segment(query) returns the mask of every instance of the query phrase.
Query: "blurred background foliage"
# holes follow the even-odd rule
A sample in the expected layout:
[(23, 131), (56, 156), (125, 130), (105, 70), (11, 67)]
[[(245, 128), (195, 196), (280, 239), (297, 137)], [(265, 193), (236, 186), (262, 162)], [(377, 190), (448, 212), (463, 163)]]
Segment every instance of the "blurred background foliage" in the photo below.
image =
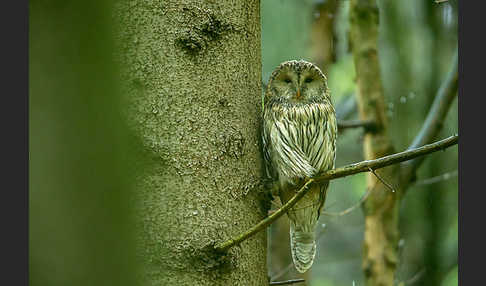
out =
[[(80, 1), (29, 1), (29, 285), (49, 286), (82, 285), (136, 285), (137, 266), (133, 246), (129, 188), (136, 171), (133, 148), (135, 139), (129, 132), (120, 113), (121, 101), (118, 90), (117, 69), (112, 60), (113, 47), (111, 23), (111, 1), (92, 0)], [(129, 145), (133, 145), (129, 152)]]
[[(438, 4), (434, 0), (386, 1), (378, 1), (380, 16), (379, 58), (390, 123), (390, 134), (397, 152), (407, 148), (419, 130), (437, 91), (449, 68), (457, 45), (457, 1), (449, 1)], [(328, 77), (332, 97), (340, 119), (358, 119), (358, 114), (353, 100), (356, 87), (354, 65), (348, 41), (349, 19), (349, 0), (266, 0), (261, 2), (263, 84), (267, 82), (269, 75), (277, 65), (286, 60), (303, 59), (316, 63)], [(399, 245), (400, 258), (396, 283), (407, 285), (457, 285), (458, 203), (457, 157), (457, 147), (445, 153), (431, 154), (421, 167), (417, 175), (417, 183), (410, 188), (401, 202), (400, 215), (401, 239)], [(269, 276), (276, 280), (282, 280), (303, 277), (308, 280), (307, 285), (318, 286), (364, 285), (361, 262), (364, 221), (362, 211), (358, 208), (349, 214), (337, 217), (321, 215), (317, 256), (311, 271), (302, 276), (289, 266), (291, 262), (290, 251), (288, 244), (288, 224), (283, 219), (271, 226), (269, 233)], [(325, 211), (338, 212), (356, 204), (365, 192), (366, 183), (364, 173), (332, 181), (326, 202)], [(339, 133), (336, 166), (340, 166), (362, 160), (362, 130), (347, 130)], [(439, 137), (443, 138), (458, 132), (457, 103), (455, 99)], [(449, 174), (448, 179), (426, 180), (443, 174)]]

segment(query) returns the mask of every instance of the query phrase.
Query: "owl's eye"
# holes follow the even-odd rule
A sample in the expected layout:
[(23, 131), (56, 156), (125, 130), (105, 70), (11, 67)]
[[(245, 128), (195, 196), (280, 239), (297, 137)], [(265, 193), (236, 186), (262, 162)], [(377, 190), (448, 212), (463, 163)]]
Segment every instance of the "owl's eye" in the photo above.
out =
[(288, 78), (286, 78), (282, 80), (286, 83), (290, 83), (292, 81)]
[(305, 83), (309, 83), (313, 81), (313, 78), (306, 78), (305, 81)]

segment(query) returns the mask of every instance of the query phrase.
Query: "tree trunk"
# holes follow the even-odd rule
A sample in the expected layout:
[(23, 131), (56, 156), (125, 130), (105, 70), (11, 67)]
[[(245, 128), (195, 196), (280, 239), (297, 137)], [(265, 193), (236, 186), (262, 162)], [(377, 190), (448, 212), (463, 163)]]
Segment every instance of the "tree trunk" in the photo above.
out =
[[(388, 155), (393, 153), (393, 149), (387, 128), (388, 124), (378, 56), (378, 23), (379, 17), (378, 8), (374, 0), (351, 0), (351, 28), (350, 35), (357, 77), (357, 101), (361, 120), (374, 120), (378, 128), (372, 133), (367, 133), (364, 138), (364, 153), (365, 161)], [(398, 192), (393, 192), (378, 179), (371, 171), (367, 176), (367, 187), (373, 190), (363, 206), (365, 218), (365, 227), (363, 253), (363, 267), (367, 285), (393, 285), (397, 259), (396, 247), (398, 242)], [(398, 165), (393, 165), (376, 172), (383, 178), (396, 187), (398, 179)]]
[(336, 61), (336, 50), (335, 52), (336, 39), (334, 31), (335, 29), (335, 21), (338, 4), (336, 0), (332, 0), (317, 4), (316, 4), (313, 12), (314, 18), (312, 22), (311, 31), (310, 56), (313, 62), (319, 66), (323, 72), (327, 75), (331, 64)]
[(137, 194), (139, 226), (139, 255), (144, 264), (145, 271), (143, 277), (145, 285), (268, 285), (266, 262), (266, 233), (262, 232), (233, 248), (225, 255), (214, 253), (213, 245), (247, 229), (265, 217), (269, 206), (262, 185), (262, 166), (259, 141), (259, 118), (261, 102), (261, 74), (259, 1), (163, 1), (147, 1), (135, 0), (118, 3), (114, 19), (120, 23), (118, 38), (118, 57), (123, 68), (123, 79), (130, 108), (127, 112), (130, 124), (140, 138), (150, 165), (146, 167), (135, 188)]

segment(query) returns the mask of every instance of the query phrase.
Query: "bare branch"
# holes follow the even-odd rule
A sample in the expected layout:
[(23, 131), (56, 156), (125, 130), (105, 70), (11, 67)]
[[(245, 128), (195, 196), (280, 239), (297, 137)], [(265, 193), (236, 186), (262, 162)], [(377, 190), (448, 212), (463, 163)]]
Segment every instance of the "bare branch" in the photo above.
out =
[[(444, 120), (451, 105), (457, 94), (458, 86), (458, 51), (456, 49), (451, 68), (445, 81), (438, 91), (424, 123), (420, 131), (411, 144), (408, 149), (414, 149), (427, 143), (432, 142), (442, 128)], [(420, 165), (423, 161), (423, 158), (419, 158), (401, 164), (401, 183), (405, 185), (409, 183)]]
[(365, 193), (356, 204), (340, 212), (331, 212), (323, 211), (322, 214), (324, 215), (331, 216), (335, 216), (335, 217), (339, 216), (343, 216), (350, 213), (362, 205), (362, 203), (366, 200), (373, 189), (368, 187)]
[(374, 120), (345, 120), (347, 121), (342, 120), (337, 122), (338, 130), (339, 132), (345, 130), (343, 129), (355, 128), (359, 128), (363, 127), (365, 131), (370, 132), (371, 132), (377, 129), (377, 128), (376, 124)]
[(413, 159), (436, 151), (445, 149), (458, 143), (458, 135), (454, 135), (445, 139), (414, 149), (405, 151), (376, 159), (363, 161), (328, 171), (313, 179), (316, 182), (320, 182), (343, 177), (363, 172), (368, 172), (370, 167), (375, 170), (381, 168), (401, 162)]
[(293, 264), (292, 262), (288, 264), (287, 267), (286, 267), (278, 273), (276, 275), (272, 276), (272, 279), (277, 279), (284, 275), (290, 271), (291, 268), (292, 270)]
[(441, 175), (436, 176), (418, 181), (414, 183), (414, 186), (420, 186), (432, 184), (447, 180), (457, 176), (458, 175), (458, 171), (456, 170), (454, 171), (445, 173)]
[(405, 281), (398, 283), (399, 286), (411, 285), (418, 281), (419, 279), (423, 277), (423, 276), (426, 272), (426, 270), (427, 269), (423, 268), (422, 269), (413, 275), (412, 277)]
[(272, 223), (277, 219), (284, 214), (302, 198), (309, 190), (308, 186), (315, 181), (313, 179), (309, 179), (300, 189), (295, 196), (279, 209), (256, 225), (251, 228), (247, 231), (235, 237), (215, 246), (215, 250), (219, 252), (224, 252), (233, 246), (238, 244), (262, 230)]
[[(274, 280), (279, 278), (289, 272), (293, 267), (293, 262), (291, 262), (282, 270), (276, 274), (275, 275), (271, 275), (271, 280)], [(317, 234), (316, 237), (316, 242), (320, 240), (321, 236), (325, 233), (326, 229), (325, 228), (325, 224), (322, 224), (322, 225), (324, 229)]]
[[(367, 188), (366, 192), (365, 193), (356, 204), (340, 212), (332, 212), (322, 211), (321, 214), (334, 217), (337, 217), (346, 215), (350, 213), (362, 205), (366, 200), (371, 192), (375, 189), (376, 185), (375, 183), (373, 187), (374, 188)], [(273, 280), (279, 278), (287, 273), (292, 269), (293, 264), (291, 261), (286, 267), (276, 274), (271, 276)], [(316, 235), (316, 241), (318, 241), (324, 233), (326, 229), (324, 229)], [(321, 225), (324, 227), (325, 225), (326, 224)]]
[(291, 280), (281, 281), (274, 282), (270, 282), (270, 285), (287, 285), (294, 284), (298, 283), (305, 282), (305, 279), (295, 279)]
[(239, 235), (215, 246), (215, 250), (218, 252), (224, 252), (233, 246), (238, 244), (262, 230), (264, 229), (285, 213), (299, 201), (309, 190), (308, 186), (312, 183), (326, 181), (359, 173), (369, 171), (369, 168), (376, 169), (382, 168), (391, 165), (408, 160), (447, 148), (458, 143), (458, 134), (450, 137), (422, 147), (398, 153), (373, 160), (364, 161), (328, 171), (315, 178), (309, 179), (300, 189), (292, 199), (291, 199), (279, 209), (256, 225)]
[(395, 190), (392, 185), (388, 183), (380, 176), (376, 173), (373, 169), (369, 168), (369, 171), (374, 174), (377, 179), (381, 182), (388, 188), (393, 192), (395, 192)]
[(347, 96), (339, 102), (337, 103), (336, 108), (336, 117), (340, 120), (345, 120), (352, 116), (350, 115), (356, 114), (357, 110), (357, 105), (356, 100), (354, 95), (349, 95), (351, 96)]

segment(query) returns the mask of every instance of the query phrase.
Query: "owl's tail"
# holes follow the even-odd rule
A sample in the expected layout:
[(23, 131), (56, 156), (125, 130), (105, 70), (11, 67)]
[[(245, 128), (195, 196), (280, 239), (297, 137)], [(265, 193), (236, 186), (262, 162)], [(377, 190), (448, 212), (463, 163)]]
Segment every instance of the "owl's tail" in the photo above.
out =
[[(295, 267), (300, 273), (304, 273), (312, 266), (316, 253), (315, 231), (321, 209), (325, 201), (325, 196), (327, 188), (327, 183), (321, 186), (317, 185), (312, 186), (309, 191), (287, 214), (289, 218), (290, 228), (290, 247), (293, 260)], [(291, 195), (287, 195), (282, 202), (289, 201), (285, 199)]]
[(290, 233), (290, 237), (291, 251), (294, 264), (297, 270), (301, 273), (305, 272), (312, 266), (316, 252), (316, 247), (314, 231), (310, 232), (301, 231), (295, 230), (291, 222)]

